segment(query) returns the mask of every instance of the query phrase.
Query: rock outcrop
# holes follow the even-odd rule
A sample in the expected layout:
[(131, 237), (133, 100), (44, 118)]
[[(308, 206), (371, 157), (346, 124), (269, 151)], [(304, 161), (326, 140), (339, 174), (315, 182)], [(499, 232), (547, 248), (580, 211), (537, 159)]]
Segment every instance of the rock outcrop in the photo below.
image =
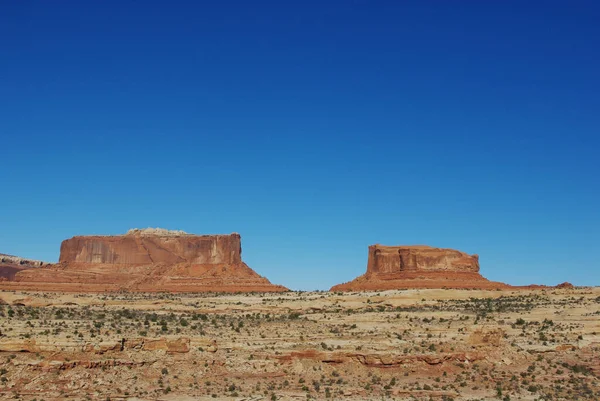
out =
[(44, 266), (49, 264), (49, 263), (37, 260), (26, 259), (21, 257), (10, 255), (0, 253), (0, 281), (13, 280), (16, 274), (20, 271), (31, 268), (36, 268)]
[(187, 263), (195, 265), (234, 265), (242, 263), (241, 258), (241, 239), (239, 234), (223, 235), (192, 235), (186, 234), (177, 236), (156, 234), (150, 235), (135, 232), (122, 236), (77, 236), (62, 242), (60, 253), (59, 263), (73, 265), (103, 264), (118, 266), (131, 266), (138, 265)]
[(367, 273), (350, 282), (333, 286), (330, 291), (381, 290), (411, 288), (482, 288), (486, 289), (503, 288), (510, 288), (506, 284), (489, 281), (480, 275), (478, 255), (470, 255), (456, 250), (437, 248), (422, 245), (414, 246), (394, 246), (372, 245), (369, 250)]
[(114, 236), (77, 236), (62, 242), (59, 263), (45, 268), (23, 270), (16, 273), (13, 278), (3, 282), (1, 287), (37, 290), (76, 291), (150, 291), (190, 292), (205, 291), (230, 292), (274, 292), (287, 291), (285, 287), (274, 285), (248, 267), (241, 259), (241, 239), (239, 234), (221, 235), (196, 235), (157, 229), (144, 230), (130, 230), (126, 235)]
[(367, 273), (378, 274), (392, 274), (406, 272), (427, 272), (454, 271), (478, 273), (479, 269), (478, 255), (470, 255), (456, 250), (435, 248), (427, 246), (390, 246), (374, 245), (369, 247), (369, 256), (368, 260)]
[(16, 256), (4, 254), (0, 253), (0, 264), (5, 265), (9, 265), (20, 266), (24, 268), (33, 267), (41, 267), (50, 263), (37, 260), (28, 259)]

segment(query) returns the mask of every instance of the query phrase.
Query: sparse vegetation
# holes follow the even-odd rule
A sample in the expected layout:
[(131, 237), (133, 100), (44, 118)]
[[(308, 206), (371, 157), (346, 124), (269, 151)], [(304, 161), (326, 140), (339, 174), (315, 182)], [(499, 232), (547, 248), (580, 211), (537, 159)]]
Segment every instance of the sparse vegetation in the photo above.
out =
[(433, 394), (443, 401), (481, 399), (518, 400), (526, 395), (541, 400), (569, 399), (576, 393), (579, 400), (600, 400), (597, 359), (599, 338), (588, 320), (574, 316), (591, 316), (600, 311), (598, 290), (552, 294), (548, 291), (504, 292), (455, 292), (448, 291), (444, 299), (431, 298), (429, 291), (357, 293), (219, 294), (127, 294), (75, 295), (2, 292), (5, 303), (0, 305), (0, 340), (18, 352), (0, 351), (0, 387), (24, 395), (34, 374), (45, 378), (36, 385), (41, 389), (37, 399), (55, 399), (81, 395), (78, 391), (53, 386), (67, 376), (72, 383), (83, 382), (93, 372), (91, 386), (83, 388), (82, 398), (95, 399), (100, 388), (104, 398), (126, 397), (158, 398), (168, 394), (186, 394), (193, 397), (285, 399), (289, 394), (303, 394), (308, 399), (339, 399), (355, 393), (368, 398), (392, 398), (396, 395), (413, 394), (426, 400)]

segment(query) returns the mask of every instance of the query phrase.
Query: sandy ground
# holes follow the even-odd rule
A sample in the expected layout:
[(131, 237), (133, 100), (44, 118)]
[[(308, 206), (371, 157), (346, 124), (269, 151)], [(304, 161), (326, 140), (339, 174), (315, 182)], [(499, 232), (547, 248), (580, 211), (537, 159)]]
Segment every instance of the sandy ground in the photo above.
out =
[(361, 293), (293, 292), (278, 294), (77, 294), (0, 291), (0, 397), (30, 400), (78, 399), (185, 400), (199, 399), (264, 400), (310, 399), (485, 400), (600, 400), (600, 288), (520, 290), (516, 291), (431, 290), (386, 291)]

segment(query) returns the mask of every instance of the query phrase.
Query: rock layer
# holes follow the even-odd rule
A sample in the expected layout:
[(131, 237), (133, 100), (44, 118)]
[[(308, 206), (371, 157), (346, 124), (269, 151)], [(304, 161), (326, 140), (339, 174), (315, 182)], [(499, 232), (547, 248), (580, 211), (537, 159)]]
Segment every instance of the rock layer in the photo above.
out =
[(367, 273), (350, 282), (331, 287), (331, 291), (380, 290), (411, 288), (509, 288), (506, 284), (489, 281), (479, 274), (479, 262), (478, 255), (469, 255), (463, 252), (451, 249), (436, 248), (424, 245), (410, 246), (385, 246), (377, 244), (369, 247)]
[(62, 242), (59, 263), (50, 267), (18, 271), (12, 278), (2, 283), (1, 287), (34, 290), (75, 291), (160, 291), (183, 292), (209, 291), (226, 292), (274, 292), (287, 291), (285, 287), (274, 285), (247, 266), (241, 259), (241, 236), (236, 233), (228, 235), (194, 235), (177, 232), (146, 232), (142, 230), (132, 230), (128, 234), (119, 236), (77, 236)]
[(10, 255), (0, 253), (0, 264), (5, 265), (10, 265), (19, 266), (23, 268), (34, 267), (40, 267), (49, 264), (49, 263), (37, 260), (27, 259), (21, 257)]

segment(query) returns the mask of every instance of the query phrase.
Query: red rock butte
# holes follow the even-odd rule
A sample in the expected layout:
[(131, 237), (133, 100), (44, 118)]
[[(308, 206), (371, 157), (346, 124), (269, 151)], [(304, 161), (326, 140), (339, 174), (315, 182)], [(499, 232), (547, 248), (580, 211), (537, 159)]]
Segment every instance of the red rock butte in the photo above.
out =
[(273, 284), (247, 266), (241, 259), (241, 236), (236, 233), (228, 235), (195, 235), (182, 232), (157, 229), (133, 230), (124, 235), (112, 236), (78, 236), (62, 241), (59, 263), (48, 267), (27, 269), (17, 272), (11, 280), (5, 280), (0, 283), (0, 288), (10, 289), (91, 292), (118, 291), (151, 292), (163, 291), (170, 292), (274, 292), (288, 291), (285, 287)]
[(486, 280), (479, 272), (479, 260), (478, 255), (470, 255), (456, 250), (437, 248), (423, 245), (409, 246), (385, 246), (376, 244), (369, 247), (367, 272), (363, 275), (350, 282), (333, 286), (330, 291), (388, 290), (393, 289), (418, 288), (464, 288), (497, 289), (512, 288), (507, 284)]

